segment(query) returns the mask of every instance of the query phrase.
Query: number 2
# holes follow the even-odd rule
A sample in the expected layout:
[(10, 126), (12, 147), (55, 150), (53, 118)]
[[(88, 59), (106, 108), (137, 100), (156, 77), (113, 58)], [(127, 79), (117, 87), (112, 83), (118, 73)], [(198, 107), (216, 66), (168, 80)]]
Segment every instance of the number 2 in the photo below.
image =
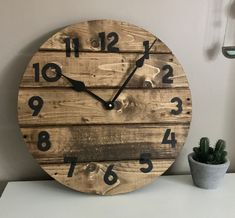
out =
[(173, 77), (173, 68), (169, 65), (164, 65), (162, 68), (162, 70), (167, 72), (162, 78), (162, 83), (172, 84), (173, 83), (173, 79), (169, 78), (172, 77)]

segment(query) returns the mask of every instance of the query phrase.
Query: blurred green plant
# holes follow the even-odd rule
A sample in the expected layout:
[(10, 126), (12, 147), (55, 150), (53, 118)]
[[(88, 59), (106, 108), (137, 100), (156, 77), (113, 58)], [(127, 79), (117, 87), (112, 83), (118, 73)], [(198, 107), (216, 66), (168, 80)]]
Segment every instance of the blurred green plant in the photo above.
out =
[(193, 159), (202, 163), (211, 164), (222, 164), (226, 162), (226, 159), (227, 153), (225, 150), (226, 144), (224, 140), (220, 139), (217, 142), (215, 146), (215, 148), (211, 147), (210, 148), (210, 143), (208, 138), (206, 137), (202, 137), (200, 140), (199, 147), (195, 147), (193, 148), (194, 154)]

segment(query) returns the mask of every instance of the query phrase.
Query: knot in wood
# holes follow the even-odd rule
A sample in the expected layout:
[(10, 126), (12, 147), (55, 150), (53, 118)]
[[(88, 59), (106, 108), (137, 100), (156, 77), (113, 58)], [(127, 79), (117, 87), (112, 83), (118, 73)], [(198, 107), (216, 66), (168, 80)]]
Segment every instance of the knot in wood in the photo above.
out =
[(97, 165), (94, 163), (89, 163), (86, 168), (86, 170), (88, 173), (95, 172), (97, 169)]
[(99, 46), (99, 41), (96, 39), (91, 39), (91, 46), (94, 48), (98, 48)]
[(145, 80), (143, 84), (143, 87), (146, 88), (153, 88), (153, 82), (150, 80)]
[(118, 101), (115, 101), (114, 103), (114, 107), (117, 111), (121, 110), (123, 106), (122, 102)]

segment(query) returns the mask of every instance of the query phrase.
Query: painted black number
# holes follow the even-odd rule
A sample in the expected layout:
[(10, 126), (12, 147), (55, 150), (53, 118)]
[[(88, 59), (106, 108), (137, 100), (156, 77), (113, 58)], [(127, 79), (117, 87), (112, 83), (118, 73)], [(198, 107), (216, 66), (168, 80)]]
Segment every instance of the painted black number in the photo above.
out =
[[(111, 32), (107, 35), (107, 39), (111, 41), (107, 44), (107, 51), (112, 52), (119, 52), (119, 48), (114, 46), (116, 45), (117, 41), (118, 43), (119, 38), (118, 34), (115, 32)], [(105, 32), (100, 32), (99, 35), (101, 45), (100, 48), (101, 46), (101, 51), (105, 51), (106, 47), (106, 36)]]
[(70, 57), (71, 55), (71, 42), (74, 49), (74, 53), (75, 57), (79, 57), (79, 39), (77, 37), (72, 39), (72, 41), (70, 37), (68, 37), (64, 39), (66, 51), (66, 57)]
[(74, 172), (75, 167), (78, 161), (78, 158), (76, 157), (69, 156), (65, 156), (64, 159), (64, 163), (69, 163), (71, 164), (68, 172), (67, 177), (72, 177)]
[(105, 32), (100, 32), (99, 35), (101, 45), (100, 48), (101, 46), (101, 51), (105, 51), (106, 46), (105, 41)]
[(175, 138), (175, 133), (170, 131), (172, 130), (170, 129), (166, 129), (166, 131), (163, 138), (162, 143), (163, 144), (171, 144), (172, 148), (174, 148), (177, 142), (177, 140)]
[(164, 65), (162, 68), (163, 71), (166, 71), (166, 73), (162, 78), (162, 83), (166, 83), (170, 84), (173, 83), (173, 79), (170, 79), (170, 77), (173, 77), (173, 68), (169, 65)]
[[(41, 71), (42, 76), (46, 81), (50, 82), (54, 82), (58, 81), (61, 77), (61, 69), (57, 64), (53, 63), (49, 63), (45, 65), (44, 65)], [(35, 72), (35, 82), (39, 82), (40, 76), (40, 68), (39, 63), (35, 63), (34, 65), (33, 63), (33, 67)], [(47, 73), (49, 69), (53, 72), (53, 76), (48, 76)]]
[(109, 185), (112, 185), (116, 183), (118, 178), (117, 174), (113, 171), (112, 170), (114, 166), (113, 164), (109, 166), (108, 167), (104, 175), (104, 182)]
[(33, 110), (32, 116), (37, 116), (41, 110), (43, 106), (43, 99), (41, 97), (37, 96), (34, 96), (30, 98), (28, 102), (29, 107)]
[(151, 156), (151, 154), (149, 153), (144, 153), (140, 155), (140, 158), (139, 163), (142, 164), (146, 164), (149, 166), (145, 168), (140, 168), (140, 171), (144, 173), (148, 173), (148, 172), (152, 171), (153, 167), (152, 161), (150, 160)]
[(35, 74), (35, 82), (39, 82), (40, 71), (39, 67), (39, 63), (35, 63), (34, 65), (33, 63), (33, 66)]
[(119, 48), (115, 47), (114, 47), (117, 42), (118, 42), (119, 38), (117, 33), (116, 32), (112, 32), (108, 34), (107, 37), (108, 39), (112, 39), (108, 45), (107, 46), (107, 50), (110, 52), (119, 52)]
[(42, 151), (46, 151), (50, 149), (51, 145), (51, 143), (49, 139), (50, 137), (49, 133), (45, 131), (41, 131), (38, 136), (38, 141), (37, 145), (38, 149)]
[(145, 59), (149, 59), (149, 41), (144, 41), (143, 43), (145, 51), (144, 54), (145, 52)]
[(176, 108), (177, 106), (178, 110), (173, 109), (172, 111), (171, 109), (171, 114), (176, 115), (180, 115), (178, 114), (182, 113), (183, 108), (182, 107), (182, 101), (179, 97), (175, 97), (171, 99), (171, 103), (175, 103), (176, 102), (177, 103)]
[[(45, 65), (42, 69), (42, 76), (46, 81), (51, 82), (55, 82), (61, 78), (61, 69), (57, 64), (53, 63), (49, 63)], [(52, 77), (48, 77), (47, 72), (50, 69), (55, 72), (54, 76)]]

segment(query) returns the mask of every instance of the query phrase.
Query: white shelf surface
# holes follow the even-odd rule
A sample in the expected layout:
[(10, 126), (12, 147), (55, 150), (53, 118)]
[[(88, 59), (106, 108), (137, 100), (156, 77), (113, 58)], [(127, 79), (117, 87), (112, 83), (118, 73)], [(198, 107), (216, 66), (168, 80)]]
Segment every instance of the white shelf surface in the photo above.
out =
[(137, 191), (125, 194), (113, 196), (100, 196), (84, 194), (71, 190), (61, 185), (55, 181), (37, 181), (9, 182), (0, 200), (0, 218), (107, 218), (158, 218), (185, 218), (183, 217), (192, 218), (235, 218), (235, 174), (227, 174), (219, 188), (215, 190), (206, 190), (198, 188), (194, 186), (190, 175), (172, 176), (162, 176), (153, 183)]

